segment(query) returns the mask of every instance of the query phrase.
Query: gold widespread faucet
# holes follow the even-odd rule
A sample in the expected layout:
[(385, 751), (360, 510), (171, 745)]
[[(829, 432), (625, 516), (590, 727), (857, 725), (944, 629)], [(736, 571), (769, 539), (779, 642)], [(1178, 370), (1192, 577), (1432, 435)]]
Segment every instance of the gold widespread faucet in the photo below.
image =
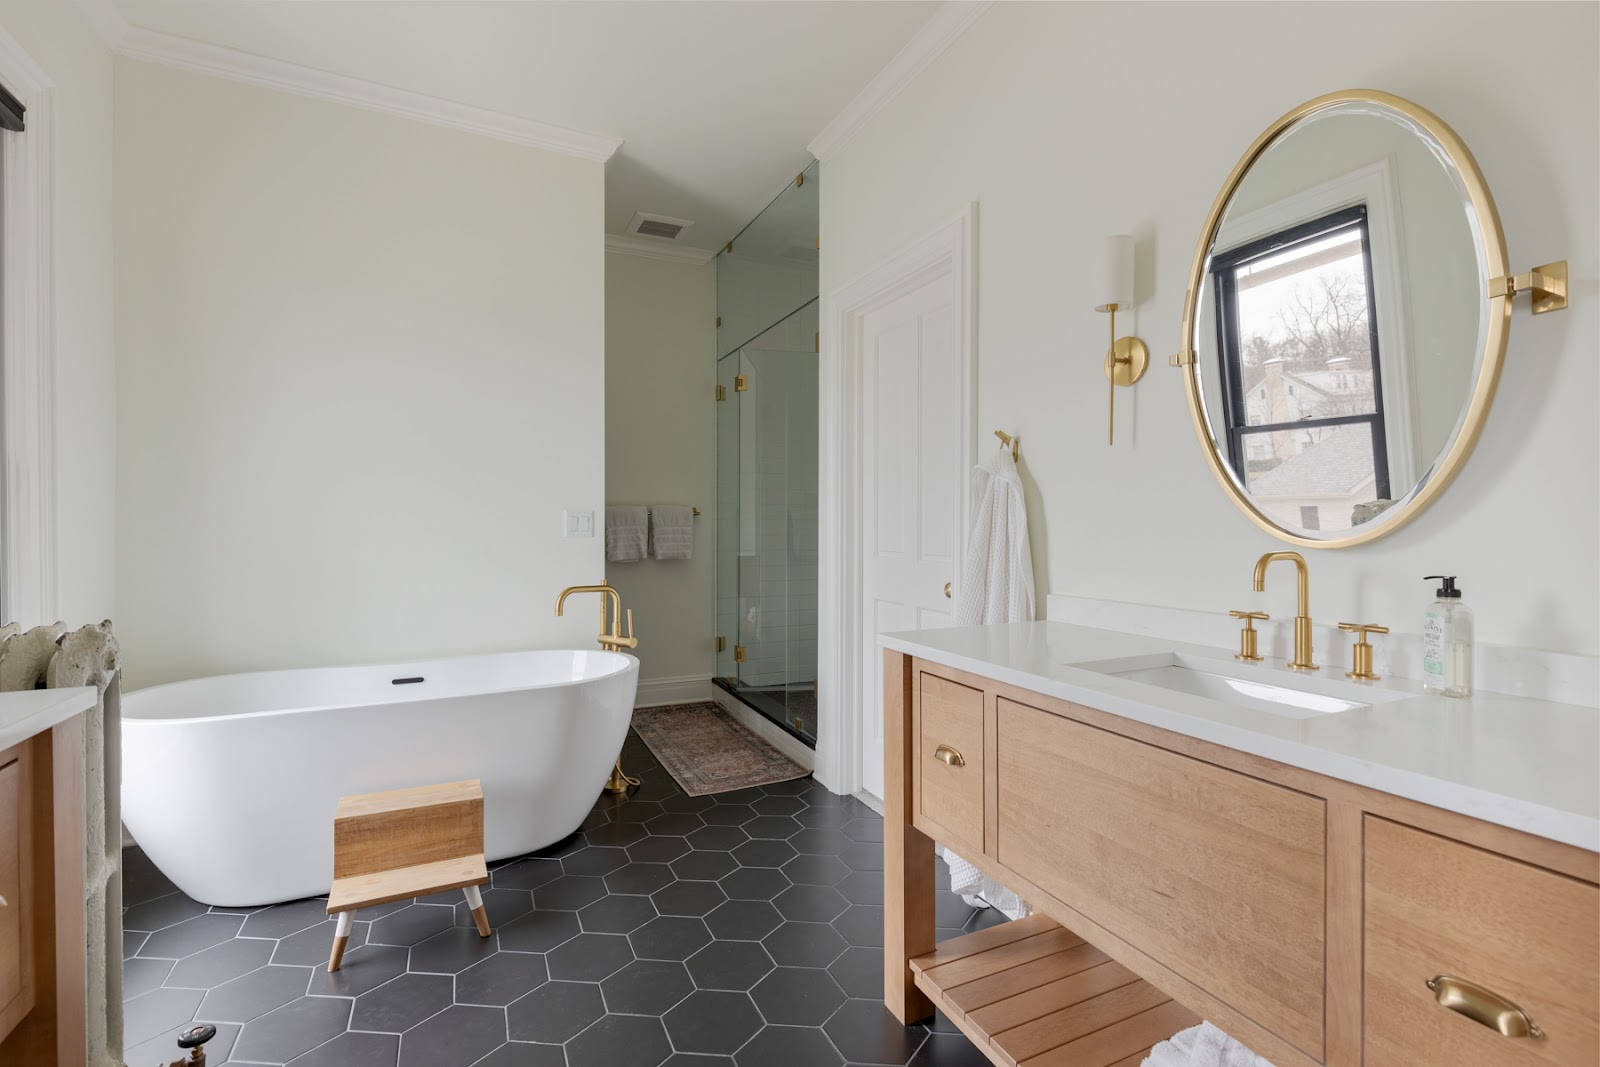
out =
[[(621, 626), (624, 613), (619, 591), (602, 580), (599, 584), (574, 586), (563, 589), (559, 595), (555, 611), (557, 617), (564, 615), (564, 606), (568, 596), (574, 593), (600, 593), (600, 632), (597, 639), (602, 648), (614, 651), (624, 648), (637, 648), (638, 642), (634, 634), (631, 608), (626, 611), (627, 634), (622, 633)], [(619, 758), (615, 763), (613, 771), (604, 786), (604, 791), (611, 794), (625, 794), (631, 787), (640, 785), (640, 779), (628, 776), (622, 769)]]
[(1256, 563), (1253, 582), (1255, 591), (1264, 592), (1267, 566), (1275, 561), (1282, 560), (1294, 562), (1297, 572), (1297, 612), (1294, 622), (1294, 654), (1288, 665), (1293, 669), (1307, 671), (1320, 669), (1313, 661), (1314, 657), (1312, 643), (1312, 621), (1309, 615), (1308, 601), (1309, 580), (1307, 563), (1298, 552), (1282, 551), (1264, 554)]

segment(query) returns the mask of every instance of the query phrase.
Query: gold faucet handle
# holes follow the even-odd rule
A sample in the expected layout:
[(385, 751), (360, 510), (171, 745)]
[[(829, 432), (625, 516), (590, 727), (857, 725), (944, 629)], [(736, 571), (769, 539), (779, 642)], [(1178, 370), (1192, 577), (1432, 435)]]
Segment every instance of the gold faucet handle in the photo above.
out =
[(626, 611), (626, 636), (630, 638), (634, 637), (633, 611), (630, 607)]
[(1352, 648), (1353, 661), (1351, 670), (1345, 674), (1347, 678), (1359, 680), (1380, 680), (1373, 667), (1373, 651), (1368, 639), (1369, 634), (1389, 634), (1389, 629), (1383, 626), (1340, 622), (1337, 628), (1356, 634), (1356, 640)]
[(1235, 658), (1247, 662), (1256, 662), (1262, 659), (1258, 652), (1258, 633), (1254, 628), (1254, 621), (1259, 620), (1267, 620), (1271, 617), (1265, 612), (1249, 612), (1232, 610), (1228, 613), (1233, 618), (1242, 620), (1244, 625), (1240, 633), (1240, 649)]

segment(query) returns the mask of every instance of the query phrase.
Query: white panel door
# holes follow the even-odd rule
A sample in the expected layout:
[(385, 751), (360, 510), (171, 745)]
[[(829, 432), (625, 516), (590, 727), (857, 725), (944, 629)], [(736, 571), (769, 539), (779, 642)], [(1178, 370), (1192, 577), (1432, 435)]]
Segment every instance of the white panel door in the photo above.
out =
[(961, 417), (960, 362), (955, 280), (947, 273), (863, 316), (860, 352), (863, 356), (862, 437), (862, 627), (863, 787), (877, 797), (883, 793), (882, 653), (877, 643), (879, 633), (950, 626), (953, 605), (945, 590), (954, 579), (958, 539)]

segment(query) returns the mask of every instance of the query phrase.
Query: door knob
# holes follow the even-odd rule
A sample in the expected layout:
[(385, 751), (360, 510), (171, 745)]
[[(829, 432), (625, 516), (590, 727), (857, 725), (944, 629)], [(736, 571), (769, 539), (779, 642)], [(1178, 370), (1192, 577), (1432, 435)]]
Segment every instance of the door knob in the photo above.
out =
[(952, 582), (946, 582), (943, 591), (945, 597), (948, 599), (952, 597)]

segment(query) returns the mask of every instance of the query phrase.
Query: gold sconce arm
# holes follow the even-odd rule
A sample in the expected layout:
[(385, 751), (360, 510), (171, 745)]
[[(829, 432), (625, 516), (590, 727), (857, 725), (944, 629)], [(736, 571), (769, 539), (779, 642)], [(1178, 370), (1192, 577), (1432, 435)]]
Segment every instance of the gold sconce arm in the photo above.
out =
[(1568, 305), (1568, 262), (1564, 260), (1538, 266), (1524, 274), (1513, 276), (1501, 276), (1493, 278), (1487, 283), (1487, 294), (1489, 298), (1503, 297), (1510, 298), (1522, 292), (1530, 292), (1532, 296), (1532, 312), (1537, 314), (1566, 309)]
[(1104, 372), (1108, 380), (1108, 445), (1114, 445), (1114, 425), (1115, 389), (1119, 386), (1131, 386), (1142, 378), (1148, 366), (1149, 358), (1148, 348), (1142, 340), (1132, 336), (1117, 338), (1114, 316), (1118, 308), (1117, 304), (1105, 305), (1105, 310), (1109, 312), (1111, 345), (1104, 358)]

